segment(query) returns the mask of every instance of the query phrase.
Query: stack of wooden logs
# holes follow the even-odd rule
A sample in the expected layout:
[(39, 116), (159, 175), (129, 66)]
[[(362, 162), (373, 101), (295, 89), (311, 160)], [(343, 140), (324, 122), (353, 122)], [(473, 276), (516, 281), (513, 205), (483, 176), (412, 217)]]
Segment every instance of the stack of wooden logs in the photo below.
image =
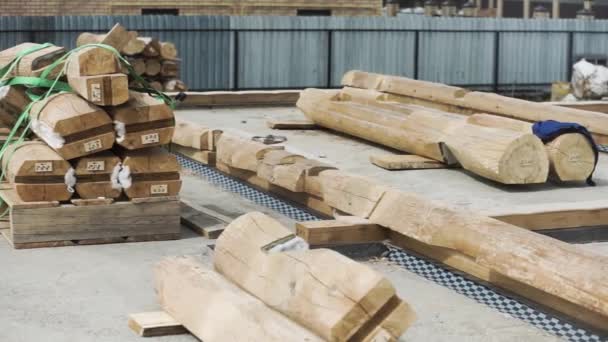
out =
[(163, 310), (200, 339), (207, 342), (224, 341), (228, 338), (241, 341), (396, 341), (414, 321), (415, 315), (409, 305), (398, 297), (392, 283), (381, 274), (336, 252), (325, 249), (310, 250), (305, 242), (275, 220), (259, 212), (253, 212), (235, 219), (224, 231), (217, 241), (212, 265), (199, 257), (171, 257), (160, 262), (155, 269), (156, 287), (159, 301)]
[(598, 139), (604, 139), (608, 132), (608, 117), (595, 113), (529, 102), (488, 93), (470, 92), (461, 88), (403, 78), (353, 71), (346, 74), (343, 80), (345, 88), (341, 90), (327, 90), (309, 89), (302, 92), (298, 106), (315, 124), (384, 145), (405, 152), (418, 155), (448, 164), (458, 165), (472, 173), (505, 184), (545, 183), (550, 175), (552, 179), (563, 181), (586, 181), (594, 169), (596, 157), (592, 144), (584, 135), (577, 133), (564, 134), (546, 144), (533, 134), (531, 122), (550, 119), (568, 122), (574, 121), (586, 126)]
[[(155, 89), (173, 92), (178, 91), (187, 91), (187, 86), (180, 79), (180, 66), (181, 60), (177, 58), (178, 52), (175, 46), (172, 42), (162, 42), (156, 38), (148, 37), (140, 37), (136, 31), (127, 31), (123, 29), (117, 29), (116, 25), (108, 34), (101, 35), (85, 32), (78, 36), (77, 43), (78, 46), (94, 43), (105, 43), (111, 45), (117, 41), (126, 41), (119, 50), (122, 55), (127, 59), (132, 66), (135, 73), (142, 77)], [(136, 87), (142, 87), (132, 76), (129, 81), (131, 86)], [(126, 73), (126, 69), (122, 70)]]
[[(8, 180), (22, 201), (65, 201), (71, 199), (74, 192), (82, 199), (100, 199), (138, 198), (177, 195), (181, 186), (178, 161), (159, 146), (170, 143), (174, 128), (174, 113), (163, 101), (144, 93), (129, 91), (127, 75), (121, 72), (121, 63), (111, 51), (97, 47), (88, 47), (72, 53), (58, 69), (64, 68), (67, 81), (74, 92), (58, 92), (33, 103), (29, 115), (34, 136), (26, 136), (26, 142), (11, 144), (1, 160)], [(23, 86), (5, 86), (0, 89), (0, 121), (11, 128), (30, 102)], [(49, 47), (23, 57), (14, 69), (14, 76), (35, 76), (40, 74), (40, 70), (54, 62), (66, 52), (63, 48)], [(0, 67), (9, 63), (20, 53), (34, 44), (26, 43), (0, 52)], [(117, 48), (122, 43), (114, 41)]]
[[(297, 235), (316, 245), (390, 240), (394, 243), (435, 259), (478, 278), (518, 294), (603, 331), (608, 327), (608, 277), (605, 271), (606, 257), (591, 253), (572, 245), (477, 213), (459, 209), (384, 185), (376, 180), (349, 173), (289, 151), (285, 146), (267, 145), (254, 141), (249, 137), (224, 132), (216, 142), (217, 159), (215, 168), (264, 190), (302, 204), (326, 215), (338, 215), (337, 221), (301, 223)], [(239, 247), (228, 247), (219, 242), (216, 248), (220, 257), (249, 263), (253, 257), (249, 254), (236, 254)], [(220, 270), (231, 280), (242, 272), (266, 269), (236, 262)], [(249, 230), (266, 229), (271, 223), (256, 219)], [(264, 275), (245, 277), (250, 281), (266, 279)], [(243, 235), (243, 241), (266, 234)], [(198, 139), (207, 128), (202, 128), (191, 138)], [(248, 285), (236, 283), (249, 292)]]

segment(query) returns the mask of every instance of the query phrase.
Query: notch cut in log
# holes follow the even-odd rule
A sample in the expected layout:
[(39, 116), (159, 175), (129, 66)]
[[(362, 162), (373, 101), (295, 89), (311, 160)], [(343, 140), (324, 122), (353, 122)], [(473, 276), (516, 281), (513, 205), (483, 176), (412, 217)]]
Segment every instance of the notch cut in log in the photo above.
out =
[(65, 159), (69, 160), (110, 149), (114, 143), (115, 137), (111, 119), (104, 110), (88, 102), (75, 94), (69, 93), (58, 93), (49, 97), (47, 101), (36, 102), (29, 113), (32, 120), (32, 130), (43, 140)]
[[(582, 134), (576, 133), (566, 133), (545, 144), (550, 164), (550, 177), (560, 181), (586, 181), (594, 170), (595, 160), (595, 154), (591, 145), (587, 139)], [(488, 114), (475, 114), (468, 117), (467, 121), (472, 124), (489, 127), (498, 127), (523, 132), (532, 132), (532, 124), (527, 122)]]
[[(10, 74), (11, 77), (18, 76), (30, 76), (39, 77), (46, 68), (64, 55), (66, 51), (63, 47), (50, 46), (28, 54), (22, 57), (19, 63), (18, 63)], [(11, 63), (17, 57), (19, 53), (39, 45), (34, 43), (22, 43), (6, 50), (0, 51), (0, 69)], [(49, 79), (53, 79), (58, 75), (62, 68), (62, 63), (52, 70), (48, 77)]]
[(129, 98), (128, 83), (128, 79), (127, 75), (120, 73), (114, 73), (92, 76), (72, 76), (68, 75), (68, 82), (74, 91), (88, 101), (96, 105), (105, 106), (115, 106), (126, 102)]
[(107, 109), (115, 127), (117, 136), (116, 141), (118, 145), (130, 150), (163, 145), (170, 143), (174, 132), (175, 121), (173, 111), (161, 100), (155, 98), (148, 94), (139, 92), (131, 91), (127, 102), (121, 105)]
[(198, 257), (171, 257), (164, 259), (154, 267), (154, 276), (159, 302), (164, 311), (187, 328), (193, 335), (206, 342), (223, 342), (229, 337), (238, 341), (301, 342), (301, 341), (318, 342), (325, 341), (308, 330), (267, 306), (263, 302), (247, 293), (215, 271)]
[(217, 145), (217, 160), (222, 163), (235, 168), (257, 172), (259, 162), (267, 152), (274, 150), (283, 150), (284, 146), (270, 145), (266, 145), (262, 143), (250, 140), (245, 137), (223, 133), (219, 139)]
[(311, 247), (332, 245), (365, 243), (382, 241), (388, 239), (387, 229), (372, 223), (368, 220), (353, 216), (349, 217), (342, 217), (336, 220), (309, 221), (296, 223), (296, 234), (307, 242)]
[[(363, 331), (373, 330), (367, 323), (376, 321), (378, 315), (386, 316), (382, 309), (391, 302), (400, 301), (396, 296), (394, 287), (387, 279), (375, 271), (333, 251), (322, 249), (308, 250), (294, 242), (285, 242), (295, 237), (288, 230), (276, 221), (261, 213), (254, 212), (239, 217), (226, 227), (216, 244), (214, 262), (215, 269), (228, 279), (259, 299), (267, 305), (317, 334), (328, 341), (343, 341)], [(413, 320), (402, 316), (402, 323), (398, 333), (403, 333)], [(312, 303), (323, 303), (322, 307)], [(358, 282), (351, 282), (355, 277)], [(407, 314), (413, 315), (410, 309)]]
[(257, 170), (257, 176), (275, 185), (293, 192), (305, 192), (306, 186), (306, 181), (309, 176), (316, 176), (322, 171), (331, 169), (335, 169), (335, 167), (322, 163), (316, 160), (309, 159), (289, 152), (284, 150), (275, 150), (267, 152), (259, 162)]
[(64, 201), (69, 200), (72, 196), (72, 192), (69, 188), (75, 185), (74, 171), (68, 162), (44, 143), (39, 142), (24, 142), (21, 144), (12, 144), (6, 151), (2, 159), (2, 166), (6, 173), (7, 179), (13, 187), (20, 200), (24, 202), (59, 201)]
[(103, 44), (111, 46), (120, 51), (132, 38), (136, 37), (136, 31), (134, 36), (132, 32), (129, 32), (121, 25), (117, 23), (112, 27), (108, 33), (102, 34), (95, 34), (86, 32), (79, 35), (77, 39), (77, 46), (80, 46), (90, 44)]
[(81, 49), (71, 54), (68, 60), (67, 74), (68, 78), (73, 78), (83, 76), (96, 76), (98, 75), (120, 73), (121, 69), (120, 63), (114, 53), (103, 48), (97, 47), (90, 47)]
[(152, 147), (152, 148), (133, 150), (128, 150), (120, 148), (115, 149), (116, 154), (121, 157), (123, 168), (119, 177), (125, 194), (129, 198), (142, 198), (153, 197), (178, 196), (181, 187), (180, 172), (180, 166), (175, 156), (171, 154), (164, 149), (159, 147)]
[(541, 141), (532, 134), (472, 125), (467, 123), (465, 118), (459, 115), (412, 105), (384, 103), (382, 108), (349, 101), (341, 101), (338, 92), (309, 89), (302, 92), (298, 105), (310, 119), (322, 126), (406, 152), (419, 155), (443, 162), (455, 159), (465, 169), (483, 177), (505, 184), (520, 184), (543, 183), (547, 180), (549, 165), (547, 154)]
[(550, 120), (565, 122), (576, 122), (586, 127), (594, 136), (597, 142), (601, 144), (608, 143), (608, 117), (602, 114), (578, 109), (568, 108), (507, 97), (492, 93), (469, 91), (462, 88), (448, 86), (443, 84), (414, 80), (403, 77), (399, 77), (355, 71), (350, 71), (343, 76), (342, 84), (346, 86), (376, 90), (387, 93), (405, 96), (401, 101), (406, 101), (410, 98), (421, 99), (427, 101), (431, 104), (436, 103), (453, 108), (448, 111), (459, 112), (466, 109), (463, 113), (482, 113), (493, 114), (531, 122)]
[(0, 89), (0, 124), (1, 124), (7, 127), (12, 127), (15, 123), (18, 117), (24, 110), (31, 101), (25, 92), (25, 89), (19, 86), (2, 86)]
[(215, 150), (216, 142), (222, 133), (222, 130), (212, 129), (190, 121), (176, 119), (175, 130), (172, 139), (172, 143), (185, 147), (192, 148), (198, 150), (206, 150), (211, 151)]
[(120, 159), (109, 150), (98, 153), (77, 159), (74, 163), (76, 175), (78, 181), (75, 188), (79, 196), (84, 199), (108, 198), (113, 199), (118, 198), (122, 193), (118, 178), (121, 163)]
[(374, 155), (370, 156), (370, 162), (379, 167), (389, 170), (410, 170), (433, 169), (443, 169), (448, 168), (446, 164), (432, 159), (416, 155), (382, 154), (384, 155)]

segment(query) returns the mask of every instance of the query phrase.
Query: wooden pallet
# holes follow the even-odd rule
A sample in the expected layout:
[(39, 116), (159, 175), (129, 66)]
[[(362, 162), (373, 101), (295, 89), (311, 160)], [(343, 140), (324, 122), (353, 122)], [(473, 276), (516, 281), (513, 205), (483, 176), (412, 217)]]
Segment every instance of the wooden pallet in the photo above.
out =
[(127, 202), (112, 202), (102, 200), (82, 201), (74, 200), (74, 203), (64, 204), (57, 202), (22, 202), (12, 188), (2, 187), (0, 191), (0, 196), (8, 207), (8, 219), (1, 228), (2, 234), (15, 249), (101, 244), (128, 242), (171, 240), (180, 238), (180, 210), (178, 196), (133, 199)]

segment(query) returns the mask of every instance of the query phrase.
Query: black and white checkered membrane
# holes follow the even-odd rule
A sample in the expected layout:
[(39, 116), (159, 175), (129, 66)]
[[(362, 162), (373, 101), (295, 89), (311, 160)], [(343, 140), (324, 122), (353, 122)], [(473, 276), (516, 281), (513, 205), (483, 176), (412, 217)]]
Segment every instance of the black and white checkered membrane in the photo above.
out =
[(602, 152), (608, 153), (608, 145), (597, 145), (599, 151)]
[[(416, 274), (436, 283), (451, 289), (480, 303), (495, 309), (502, 313), (517, 318), (545, 331), (570, 341), (607, 341), (592, 333), (571, 324), (550, 314), (541, 312), (517, 300), (504, 295), (491, 288), (468, 279), (430, 260), (416, 256), (396, 247), (389, 245), (389, 251), (387, 259)], [(264, 192), (258, 190), (245, 183), (228, 176), (211, 167), (190, 159), (180, 154), (176, 154), (180, 164), (206, 179), (211, 183), (223, 189), (240, 195), (259, 205), (269, 208), (295, 220), (302, 221), (320, 220), (320, 218), (303, 209)]]

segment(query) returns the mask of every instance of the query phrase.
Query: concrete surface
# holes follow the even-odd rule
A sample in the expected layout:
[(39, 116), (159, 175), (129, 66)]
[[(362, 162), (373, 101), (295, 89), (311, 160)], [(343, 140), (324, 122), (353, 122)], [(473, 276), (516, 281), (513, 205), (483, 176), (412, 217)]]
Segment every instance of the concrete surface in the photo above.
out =
[[(127, 328), (127, 314), (136, 312), (158, 310), (152, 282), (152, 266), (163, 257), (171, 255), (200, 254), (210, 241), (197, 236), (184, 227), (182, 240), (172, 241), (18, 250), (14, 250), (4, 241), (0, 241), (0, 258), (3, 262), (0, 292), (0, 342), (46, 341), (50, 342), (91, 341), (144, 341)], [(517, 319), (510, 317), (382, 260), (366, 262), (387, 276), (396, 286), (400, 295), (413, 306), (419, 319), (401, 340), (410, 341), (556, 341), (556, 338)], [(197, 176), (184, 171), (182, 196), (195, 207), (203, 206), (231, 217), (254, 210), (266, 212), (293, 229), (293, 221), (241, 198), (240, 196), (222, 191)], [(197, 340), (191, 335), (145, 338), (146, 341), (184, 342)]]
[(249, 107), (247, 108), (221, 108), (186, 110), (181, 110), (176, 114), (180, 118), (200, 123), (216, 128), (221, 128), (251, 135), (282, 135), (288, 138), (286, 144), (291, 151), (322, 160), (343, 170), (374, 178), (394, 187), (421, 194), (431, 199), (440, 200), (453, 205), (483, 213), (495, 215), (507, 211), (511, 212), (533, 205), (537, 208), (563, 207), (576, 203), (589, 202), (608, 204), (608, 155), (602, 152), (594, 178), (598, 186), (592, 187), (581, 184), (562, 186), (553, 184), (505, 186), (479, 177), (460, 169), (388, 171), (369, 163), (369, 157), (375, 154), (400, 153), (380, 146), (346, 136), (323, 130), (300, 131), (296, 130), (272, 130), (266, 126), (266, 118), (303, 118), (301, 111), (294, 107)]

